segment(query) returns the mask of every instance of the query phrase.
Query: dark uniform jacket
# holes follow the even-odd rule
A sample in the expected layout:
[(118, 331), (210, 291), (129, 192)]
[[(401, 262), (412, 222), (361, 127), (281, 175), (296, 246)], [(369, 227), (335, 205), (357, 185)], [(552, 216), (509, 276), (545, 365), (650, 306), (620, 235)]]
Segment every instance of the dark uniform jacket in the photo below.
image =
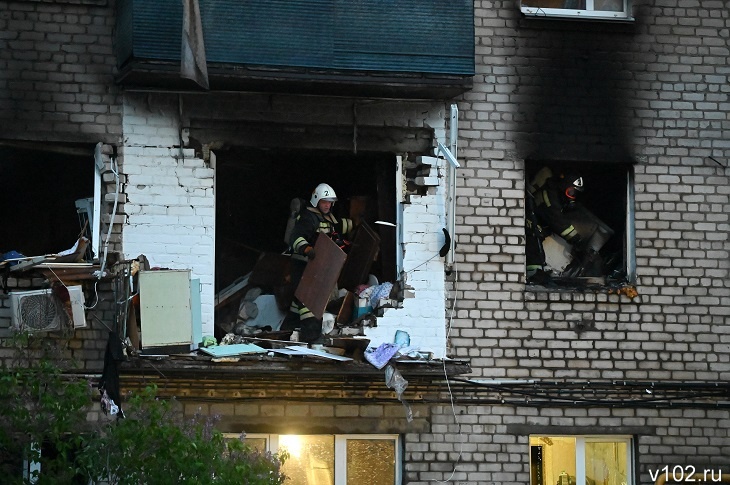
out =
[(293, 255), (303, 256), (305, 249), (309, 246), (313, 246), (319, 233), (323, 233), (331, 237), (335, 233), (343, 236), (347, 235), (351, 232), (353, 225), (352, 220), (344, 218), (339, 220), (331, 213), (324, 215), (316, 207), (308, 207), (298, 215), (290, 240), (290, 247)]
[[(567, 241), (570, 242), (578, 236), (578, 232), (572, 223), (572, 219), (569, 208), (564, 204), (558, 183), (553, 179), (549, 179), (535, 194), (535, 215), (537, 216), (538, 222), (544, 232), (543, 235), (546, 236), (552, 232), (560, 236)], [(550, 231), (544, 231), (545, 228)]]

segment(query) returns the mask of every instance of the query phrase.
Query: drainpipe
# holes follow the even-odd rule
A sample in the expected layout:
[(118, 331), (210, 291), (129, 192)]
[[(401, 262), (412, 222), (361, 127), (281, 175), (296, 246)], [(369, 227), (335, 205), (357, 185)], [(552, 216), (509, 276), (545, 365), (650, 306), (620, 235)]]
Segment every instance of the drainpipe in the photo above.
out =
[(450, 119), (449, 148), (438, 142), (438, 151), (442, 153), (449, 163), (447, 167), (447, 176), (448, 180), (447, 195), (447, 214), (446, 229), (451, 239), (450, 242), (449, 250), (446, 256), (446, 264), (450, 269), (454, 263), (455, 233), (456, 190), (456, 170), (460, 165), (457, 160), (458, 120), (458, 108), (456, 104), (452, 104), (450, 110)]

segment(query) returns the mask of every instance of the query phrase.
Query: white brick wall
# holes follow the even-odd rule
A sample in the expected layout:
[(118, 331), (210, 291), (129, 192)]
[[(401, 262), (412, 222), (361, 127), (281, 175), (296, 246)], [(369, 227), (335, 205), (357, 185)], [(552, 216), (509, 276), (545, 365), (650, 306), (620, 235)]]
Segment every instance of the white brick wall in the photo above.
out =
[[(204, 334), (213, 334), (214, 313), (215, 221), (214, 170), (206, 166), (203, 160), (195, 159), (193, 150), (185, 148), (183, 162), (179, 148), (177, 96), (126, 94), (124, 104), (124, 145), (121, 150), (122, 172), (126, 176), (124, 213), (126, 217), (123, 233), (123, 251), (126, 258), (134, 258), (143, 253), (153, 266), (192, 270), (192, 277), (201, 279)], [(429, 196), (413, 196), (403, 208), (404, 268), (408, 272), (406, 282), (413, 297), (406, 299), (402, 308), (389, 310), (367, 334), (373, 345), (393, 341), (396, 329), (409, 331), (412, 345), (434, 352), (439, 358), (445, 354), (445, 291), (443, 259), (437, 256), (443, 240), (445, 220), (443, 167), (436, 167), (429, 174), (439, 185), (428, 189)], [(442, 103), (413, 103), (387, 109), (364, 109), (361, 122), (377, 125), (420, 126), (432, 128), (438, 140), (445, 143), (445, 109)], [(339, 119), (341, 100), (309, 100), (305, 104), (293, 97), (290, 103), (272, 103), (275, 108), (266, 118), (279, 117), (287, 119), (297, 112), (317, 112), (323, 118)], [(260, 117), (262, 113), (249, 111), (251, 104), (239, 100), (227, 104), (186, 102), (186, 116), (200, 116), (243, 119)], [(338, 122), (350, 123), (349, 117)]]
[(127, 199), (124, 208), (127, 218), (124, 226), (122, 246), (125, 258), (134, 258), (144, 253), (151, 265), (166, 268), (191, 270), (191, 278), (200, 278), (203, 330), (204, 334), (213, 334), (214, 298), (215, 199), (214, 194), (214, 172), (203, 160), (195, 158), (193, 149), (179, 150), (176, 109), (167, 99), (155, 100), (158, 104), (149, 105), (144, 97), (130, 95), (125, 98), (124, 134), (125, 144), (121, 149), (121, 170), (126, 176), (125, 194)]
[(366, 329), (366, 336), (371, 339), (371, 345), (376, 346), (383, 342), (392, 342), (396, 331), (403, 330), (410, 334), (411, 345), (434, 352), (436, 356), (443, 357), (446, 348), (445, 327), (445, 299), (444, 260), (437, 255), (444, 242), (442, 230), (445, 225), (445, 213), (443, 188), (441, 184), (437, 195), (420, 197), (411, 196), (411, 204), (406, 204), (403, 209), (403, 244), (405, 251), (403, 262), (403, 269), (406, 273), (405, 282), (408, 294), (412, 292), (414, 298), (405, 297), (402, 308), (386, 310), (385, 315), (377, 319), (377, 327)]

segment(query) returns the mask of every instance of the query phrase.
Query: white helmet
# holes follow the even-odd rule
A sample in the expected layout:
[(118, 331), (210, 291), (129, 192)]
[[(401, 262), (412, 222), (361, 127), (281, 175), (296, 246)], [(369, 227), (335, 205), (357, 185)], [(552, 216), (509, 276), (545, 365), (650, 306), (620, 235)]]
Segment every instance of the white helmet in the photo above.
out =
[(310, 199), (310, 203), (313, 207), (317, 207), (319, 200), (325, 200), (333, 202), (337, 200), (336, 194), (334, 190), (330, 185), (324, 183), (320, 183), (314, 190)]

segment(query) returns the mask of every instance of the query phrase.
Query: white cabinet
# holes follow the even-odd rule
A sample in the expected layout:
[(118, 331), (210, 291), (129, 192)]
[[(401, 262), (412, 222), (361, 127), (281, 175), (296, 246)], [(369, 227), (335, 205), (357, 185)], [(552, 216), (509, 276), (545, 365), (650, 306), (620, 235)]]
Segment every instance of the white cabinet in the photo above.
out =
[(141, 337), (142, 351), (163, 347), (183, 347), (179, 351), (189, 351), (192, 340), (191, 281), (189, 270), (154, 270), (140, 272), (139, 277)]

